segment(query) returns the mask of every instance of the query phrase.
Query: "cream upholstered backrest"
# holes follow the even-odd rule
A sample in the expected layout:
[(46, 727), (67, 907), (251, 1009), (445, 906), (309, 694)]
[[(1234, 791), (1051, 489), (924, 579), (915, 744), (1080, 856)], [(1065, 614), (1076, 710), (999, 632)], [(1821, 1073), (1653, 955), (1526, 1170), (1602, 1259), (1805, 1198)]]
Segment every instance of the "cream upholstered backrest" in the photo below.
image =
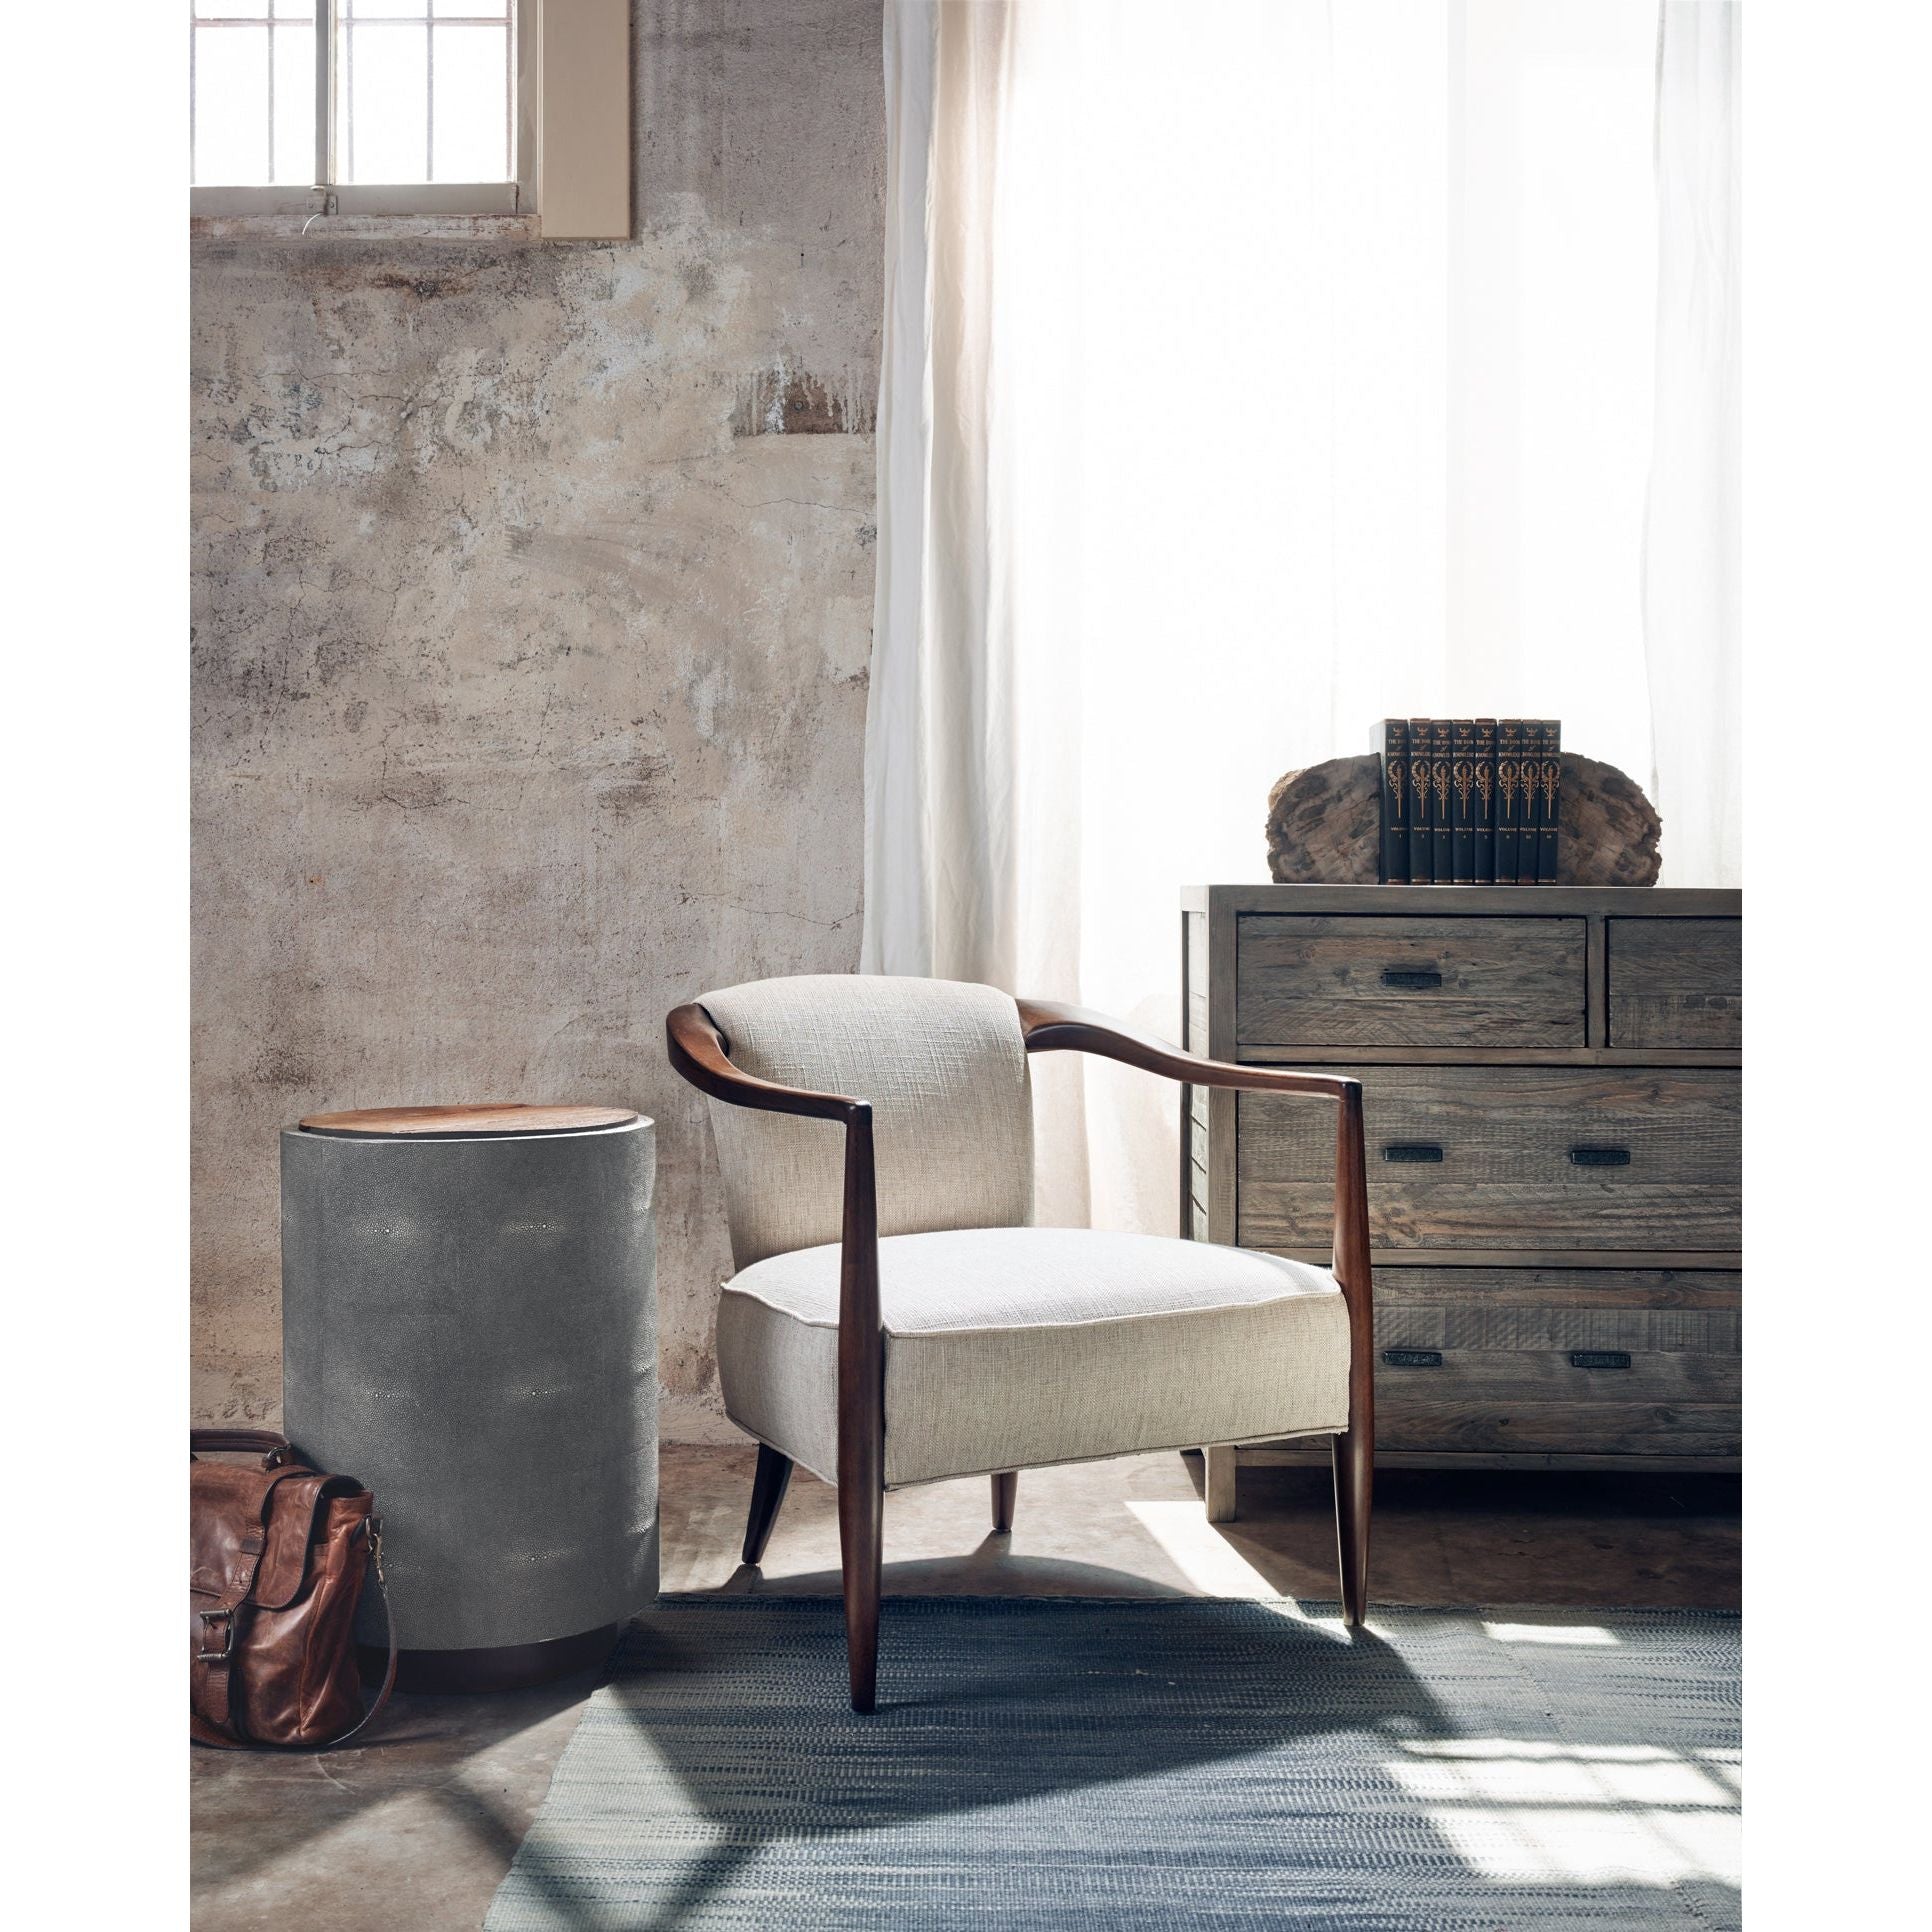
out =
[[(725, 1037), (727, 1054), (740, 1069), (764, 1080), (867, 1100), (872, 1104), (880, 1235), (1027, 1224), (1032, 1213), (1032, 1115), (1026, 1049), (1013, 998), (983, 985), (893, 976), (802, 976), (756, 982), (702, 995), (701, 1002)], [(737, 1268), (769, 1256), (840, 1239), (845, 1134), (837, 1123), (752, 1110), (713, 1101), (710, 1105)]]

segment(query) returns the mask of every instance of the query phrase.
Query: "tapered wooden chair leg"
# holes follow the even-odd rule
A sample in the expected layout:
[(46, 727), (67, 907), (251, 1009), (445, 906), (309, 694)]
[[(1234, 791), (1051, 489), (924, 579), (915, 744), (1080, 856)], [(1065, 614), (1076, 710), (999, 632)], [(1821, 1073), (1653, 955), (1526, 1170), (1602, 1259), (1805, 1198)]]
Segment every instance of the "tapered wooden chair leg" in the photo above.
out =
[(995, 1533), (1004, 1534), (1011, 1531), (1016, 1506), (1018, 1471), (995, 1472), (991, 1477), (991, 1499), (993, 1528)]
[(1352, 1628), (1362, 1625), (1367, 1607), (1373, 1460), (1371, 1443), (1365, 1432), (1355, 1431), (1336, 1435), (1332, 1444), (1341, 1589), (1345, 1623)]
[(841, 1551), (851, 1704), (855, 1713), (871, 1713), (876, 1707), (877, 1657), (881, 1588), (883, 1493), (881, 1488), (851, 1485), (839, 1491)]
[(789, 1486), (794, 1466), (792, 1460), (766, 1445), (759, 1444), (753, 1490), (742, 1554), (743, 1563), (754, 1566), (761, 1563)]

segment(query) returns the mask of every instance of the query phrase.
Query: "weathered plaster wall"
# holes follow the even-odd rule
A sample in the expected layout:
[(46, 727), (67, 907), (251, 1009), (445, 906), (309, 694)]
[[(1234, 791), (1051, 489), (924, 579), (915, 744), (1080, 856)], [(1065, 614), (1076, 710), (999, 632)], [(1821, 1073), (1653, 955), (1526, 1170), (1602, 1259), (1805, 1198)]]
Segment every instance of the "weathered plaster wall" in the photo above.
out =
[(195, 1403), (198, 1416), (257, 1419), (280, 1411), (276, 1130), (318, 1108), (501, 1097), (628, 1102), (659, 1121), (661, 1336), (667, 1434), (717, 1429), (710, 1315), (727, 1255), (702, 1104), (664, 1065), (661, 1017), (681, 997), (751, 976), (855, 967), (859, 932), (862, 739), (873, 583), (873, 406), (881, 293), (883, 133), (877, 0), (641, 0), (636, 32), (637, 236), (627, 244), (537, 244), (513, 230), (445, 237), (202, 229), (195, 251), (194, 1033)]

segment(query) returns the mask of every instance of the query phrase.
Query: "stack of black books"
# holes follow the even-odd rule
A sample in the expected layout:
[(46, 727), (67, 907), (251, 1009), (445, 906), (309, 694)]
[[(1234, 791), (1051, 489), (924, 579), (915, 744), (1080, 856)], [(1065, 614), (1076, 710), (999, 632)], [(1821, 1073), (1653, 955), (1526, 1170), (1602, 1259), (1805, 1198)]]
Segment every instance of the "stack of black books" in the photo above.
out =
[(1557, 877), (1561, 764), (1559, 721), (1508, 719), (1388, 719), (1377, 727), (1374, 747), (1381, 759), (1381, 879), (1386, 883), (1553, 884)]

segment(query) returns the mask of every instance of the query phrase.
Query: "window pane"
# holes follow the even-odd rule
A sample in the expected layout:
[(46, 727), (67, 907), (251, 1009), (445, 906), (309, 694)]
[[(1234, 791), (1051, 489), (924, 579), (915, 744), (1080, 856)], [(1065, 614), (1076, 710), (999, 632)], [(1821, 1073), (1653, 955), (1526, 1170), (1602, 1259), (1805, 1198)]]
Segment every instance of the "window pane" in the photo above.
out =
[(273, 178), (276, 183), (301, 184), (312, 183), (315, 173), (315, 35), (312, 19), (274, 27)]
[(269, 29), (265, 26), (225, 26), (193, 28), (194, 48), (193, 179), (202, 184), (241, 185), (267, 184), (270, 180), (269, 95)]
[(385, 19), (412, 19), (421, 21), (427, 18), (426, 0), (346, 0), (342, 12), (358, 20)]
[(503, 0), (430, 0), (430, 13), (445, 18), (452, 16), (477, 20), (507, 20), (509, 9)]
[(339, 130), (339, 178), (346, 183), (419, 183), (428, 180), (428, 31), (427, 26), (363, 22), (342, 26), (343, 63), (337, 86), (343, 124)]
[(510, 178), (508, 147), (507, 28), (494, 26), (440, 25), (434, 29), (433, 102), (433, 178), (439, 181), (502, 181)]
[(265, 19), (272, 10), (270, 0), (196, 0), (194, 11), (196, 17), (203, 19)]

